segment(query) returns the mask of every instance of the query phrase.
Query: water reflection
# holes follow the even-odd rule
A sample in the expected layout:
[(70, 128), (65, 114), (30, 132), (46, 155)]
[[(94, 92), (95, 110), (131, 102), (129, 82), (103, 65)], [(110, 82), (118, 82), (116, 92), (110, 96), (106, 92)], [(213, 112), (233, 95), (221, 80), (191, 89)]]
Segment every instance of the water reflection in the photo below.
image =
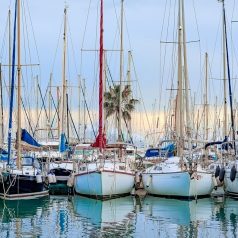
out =
[(144, 199), (140, 200), (139, 205), (140, 210), (137, 214), (136, 234), (140, 234), (136, 237), (212, 237), (235, 237), (238, 235), (237, 231), (238, 211), (238, 201), (233, 199), (226, 198), (226, 199), (219, 198), (219, 199), (206, 198), (192, 201), (185, 201), (181, 200), (160, 198), (148, 196)]
[(0, 200), (0, 231), (1, 237), (33, 237), (32, 231), (35, 235), (39, 235), (42, 233), (42, 229), (41, 225), (39, 221), (44, 218), (44, 212), (47, 208), (49, 204), (49, 198), (47, 197), (45, 198), (28, 200), (24, 200), (8, 201)]
[(135, 198), (130, 196), (106, 201), (101, 201), (78, 196), (71, 197), (63, 196), (50, 196), (52, 197), (33, 200), (17, 201), (5, 201), (0, 200), (0, 237), (7, 237), (11, 238), (20, 237), (38, 237), (42, 238), (55, 237), (91, 237), (134, 237), (138, 238), (151, 237), (230, 237), (238, 237), (238, 201), (230, 198), (222, 199), (216, 199), (208, 198), (195, 201), (187, 201), (172, 199), (168, 199), (149, 196), (142, 198)]
[(74, 211), (83, 220), (85, 229), (91, 231), (90, 237), (96, 237), (100, 236), (107, 237), (128, 237), (132, 235), (134, 226), (133, 222), (135, 214), (133, 211), (135, 206), (133, 197), (130, 196), (113, 199), (105, 201), (97, 200), (89, 198), (78, 196), (74, 196), (72, 200)]
[(167, 222), (182, 225), (188, 225), (192, 221), (198, 221), (207, 220), (211, 217), (211, 213), (213, 204), (211, 198), (206, 198), (202, 199), (189, 201), (173, 199), (160, 198), (147, 196), (143, 202), (143, 210), (145, 215), (160, 219), (162, 219)]

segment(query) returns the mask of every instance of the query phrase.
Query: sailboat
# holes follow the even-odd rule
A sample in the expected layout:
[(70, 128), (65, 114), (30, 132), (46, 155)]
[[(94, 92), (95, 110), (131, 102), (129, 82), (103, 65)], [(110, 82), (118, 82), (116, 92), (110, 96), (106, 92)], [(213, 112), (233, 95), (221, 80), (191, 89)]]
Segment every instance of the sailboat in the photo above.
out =
[(223, 20), (224, 28), (224, 42), (226, 50), (226, 56), (225, 54), (227, 66), (228, 79), (229, 93), (230, 105), (231, 127), (232, 139), (231, 141), (227, 141), (222, 144), (226, 149), (226, 151), (223, 155), (222, 162), (223, 164), (220, 171), (221, 175), (223, 175), (222, 178), (224, 178), (224, 189), (226, 194), (232, 196), (238, 196), (238, 175), (237, 173), (238, 163), (236, 147), (235, 132), (234, 125), (233, 104), (232, 94), (231, 83), (230, 71), (229, 60), (229, 53), (228, 48), (227, 33), (226, 18), (225, 5), (223, 0), (222, 3)]
[[(80, 161), (79, 168), (74, 177), (74, 188), (76, 193), (87, 196), (94, 197), (101, 199), (124, 195), (128, 194), (132, 191), (134, 184), (135, 171), (131, 167), (131, 163), (135, 158), (135, 150), (131, 147), (132, 156), (127, 156), (127, 147), (124, 143), (119, 143), (111, 145), (106, 145), (106, 138), (104, 130), (103, 111), (103, 99), (104, 95), (103, 90), (104, 89), (103, 82), (103, 56), (104, 52), (103, 43), (103, 0), (101, 0), (100, 9), (100, 43), (99, 58), (100, 62), (99, 75), (99, 132), (95, 142), (91, 146), (93, 153), (88, 158), (85, 154), (83, 161), (85, 162)], [(122, 13), (123, 11), (123, 0), (122, 2)], [(85, 148), (88, 152), (89, 147)]]
[[(48, 190), (45, 189), (44, 182), (44, 178), (42, 175), (42, 171), (38, 162), (35, 158), (29, 157), (23, 157), (21, 147), (22, 147), (21, 142), (22, 137), (25, 130), (21, 129), (21, 53), (20, 42), (21, 38), (20, 21), (21, 0), (16, 0), (15, 3), (14, 30), (13, 48), (12, 67), (12, 72), (11, 89), (10, 96), (9, 119), (8, 142), (8, 158), (6, 163), (1, 164), (2, 166), (0, 176), (0, 198), (9, 200), (20, 199), (29, 199), (41, 197), (48, 195)], [(17, 151), (17, 157), (15, 161), (13, 154), (11, 146), (12, 140), (12, 123), (13, 105), (15, 82), (14, 83), (15, 73), (15, 53), (16, 49), (15, 45), (16, 41), (16, 29), (17, 27), (18, 43), (17, 54), (18, 60), (17, 64), (18, 92), (17, 96), (18, 100), (17, 115), (17, 137), (16, 141)]]
[[(178, 3), (178, 67), (178, 87), (177, 94), (176, 117), (176, 155), (167, 158), (142, 172), (142, 178), (146, 191), (150, 194), (161, 196), (178, 197), (191, 199), (204, 196), (209, 196), (213, 188), (212, 173), (211, 171), (202, 167), (197, 158), (199, 158), (199, 153), (194, 153), (192, 150), (192, 146), (191, 129), (189, 117), (188, 90), (187, 62), (186, 53), (186, 42), (184, 18), (184, 4), (183, 0), (179, 0)], [(186, 125), (186, 138), (184, 134), (184, 125)], [(186, 113), (186, 124), (184, 118), (184, 110)], [(185, 90), (183, 90), (183, 86), (185, 86)], [(186, 107), (184, 109), (184, 103)], [(187, 149), (184, 149), (187, 145)]]
[[(66, 108), (67, 100), (66, 66), (66, 58), (67, 24), (67, 7), (65, 7), (64, 12), (64, 23), (63, 42), (64, 46), (63, 47), (63, 58), (62, 81), (61, 105), (60, 127), (59, 150), (56, 157), (49, 157), (48, 164), (48, 176), (49, 189), (51, 194), (67, 194), (72, 190), (68, 189), (67, 184), (69, 180), (70, 176), (73, 171), (73, 162), (70, 158), (68, 151), (69, 151), (69, 138), (66, 137), (66, 132), (65, 128), (66, 120), (65, 121), (66, 115)], [(50, 154), (53, 155), (53, 153)]]

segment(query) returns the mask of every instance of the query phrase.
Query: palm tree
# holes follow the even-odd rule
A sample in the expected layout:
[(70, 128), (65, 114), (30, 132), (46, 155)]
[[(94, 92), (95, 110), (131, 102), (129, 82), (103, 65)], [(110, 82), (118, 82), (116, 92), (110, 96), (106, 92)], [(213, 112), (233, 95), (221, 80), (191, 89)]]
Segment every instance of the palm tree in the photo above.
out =
[[(120, 85), (116, 85), (114, 86), (109, 88), (109, 91), (105, 92), (104, 95), (104, 101), (105, 117), (107, 118), (113, 115), (115, 115), (118, 121), (119, 109), (119, 103), (120, 89)], [(122, 98), (121, 107), (123, 119), (124, 119), (126, 123), (131, 121), (131, 113), (135, 110), (135, 106), (139, 101), (139, 100), (132, 98), (132, 93), (131, 86), (129, 85), (125, 85), (122, 89)]]

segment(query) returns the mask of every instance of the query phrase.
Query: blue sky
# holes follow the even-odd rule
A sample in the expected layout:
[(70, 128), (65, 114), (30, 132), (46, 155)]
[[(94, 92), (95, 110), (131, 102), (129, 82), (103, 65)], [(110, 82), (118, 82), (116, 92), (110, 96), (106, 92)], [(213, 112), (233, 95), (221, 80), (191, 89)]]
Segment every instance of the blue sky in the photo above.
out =
[[(53, 72), (54, 85), (61, 85), (62, 39), (62, 25), (65, 2), (68, 7), (68, 25), (70, 30), (68, 62), (67, 77), (71, 85), (76, 86), (78, 83), (77, 74), (81, 74), (86, 80), (87, 94), (90, 105), (96, 104), (97, 84), (97, 66), (95, 62), (98, 55), (94, 52), (81, 52), (81, 48), (86, 49), (98, 49), (98, 10), (98, 0), (70, 0), (66, 1), (60, 0), (46, 0), (36, 1), (22, 0), (26, 10), (29, 6), (33, 30), (32, 32), (29, 18), (29, 12), (26, 11), (26, 20), (28, 25), (31, 53), (31, 63), (38, 63), (38, 58), (33, 37), (33, 31), (39, 56), (40, 69), (34, 69), (33, 76), (40, 73), (40, 83), (44, 89), (47, 85), (50, 73)], [(126, 51), (132, 50), (133, 57), (143, 98), (148, 111), (152, 109), (155, 101), (158, 108), (158, 100), (162, 99), (161, 109), (166, 103), (169, 93), (166, 89), (171, 87), (171, 65), (172, 59), (171, 50), (173, 46), (166, 45), (165, 69), (163, 74), (161, 66), (164, 62), (165, 44), (160, 44), (160, 41), (166, 41), (167, 24), (169, 27), (167, 41), (173, 41), (173, 31), (172, 27), (177, 15), (174, 12), (176, 0), (124, 0), (125, 16), (124, 47), (125, 68), (124, 72), (126, 76), (127, 56)], [(211, 70), (213, 78), (221, 78), (222, 72), (221, 49), (221, 4), (214, 0), (185, 0), (187, 41), (200, 40), (200, 44), (196, 43), (188, 44), (188, 62), (191, 91), (197, 99), (201, 92), (203, 72), (204, 56), (206, 50), (209, 55)], [(105, 49), (119, 49), (119, 41), (117, 16), (118, 18), (120, 13), (120, 0), (105, 0), (104, 15)], [(231, 24), (231, 20), (238, 20), (238, 8), (233, 0), (226, 0), (229, 43), (231, 39), (231, 32), (234, 44), (230, 44), (230, 49), (232, 72), (232, 77), (237, 77), (238, 65), (235, 56), (238, 52), (238, 23)], [(13, 10), (13, 0), (0, 0), (0, 59), (5, 64), (7, 60), (7, 46), (4, 34), (9, 6)], [(119, 53), (110, 51), (107, 56), (111, 72), (115, 81), (119, 80)], [(217, 95), (221, 101), (221, 81), (210, 80), (210, 95), (212, 102)], [(26, 87), (28, 91), (33, 87), (31, 76)], [(87, 13), (90, 1), (91, 5), (89, 12), (87, 27), (86, 26)], [(71, 100), (78, 100), (75, 93)], [(174, 69), (174, 81), (176, 77), (176, 69)], [(60, 44), (56, 53), (58, 39)], [(140, 93), (136, 92), (137, 97), (141, 98)], [(235, 90), (236, 83), (234, 79), (233, 84)], [(85, 31), (84, 44), (82, 39)], [(29, 62), (29, 57), (27, 60), (22, 62)], [(32, 99), (36, 95), (32, 94)], [(54, 57), (55, 63), (53, 67)]]

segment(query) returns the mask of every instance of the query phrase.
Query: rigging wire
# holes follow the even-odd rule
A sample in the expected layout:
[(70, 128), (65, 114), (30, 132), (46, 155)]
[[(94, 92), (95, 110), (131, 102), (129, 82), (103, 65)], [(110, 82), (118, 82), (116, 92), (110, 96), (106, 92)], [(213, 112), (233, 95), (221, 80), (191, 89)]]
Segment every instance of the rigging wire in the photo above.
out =
[(82, 50), (84, 46), (85, 37), (88, 23), (89, 15), (91, 7), (91, 0), (89, 2), (89, 4), (87, 12), (86, 20), (83, 34), (82, 43), (81, 49), (80, 60), (80, 75), (82, 75), (82, 61), (83, 63), (82, 56), (83, 52)]
[(61, 36), (63, 25), (63, 18), (62, 20), (59, 33), (57, 42), (56, 49), (54, 54), (52, 66), (51, 71), (52, 74), (53, 72), (56, 60), (57, 54), (59, 47)]

